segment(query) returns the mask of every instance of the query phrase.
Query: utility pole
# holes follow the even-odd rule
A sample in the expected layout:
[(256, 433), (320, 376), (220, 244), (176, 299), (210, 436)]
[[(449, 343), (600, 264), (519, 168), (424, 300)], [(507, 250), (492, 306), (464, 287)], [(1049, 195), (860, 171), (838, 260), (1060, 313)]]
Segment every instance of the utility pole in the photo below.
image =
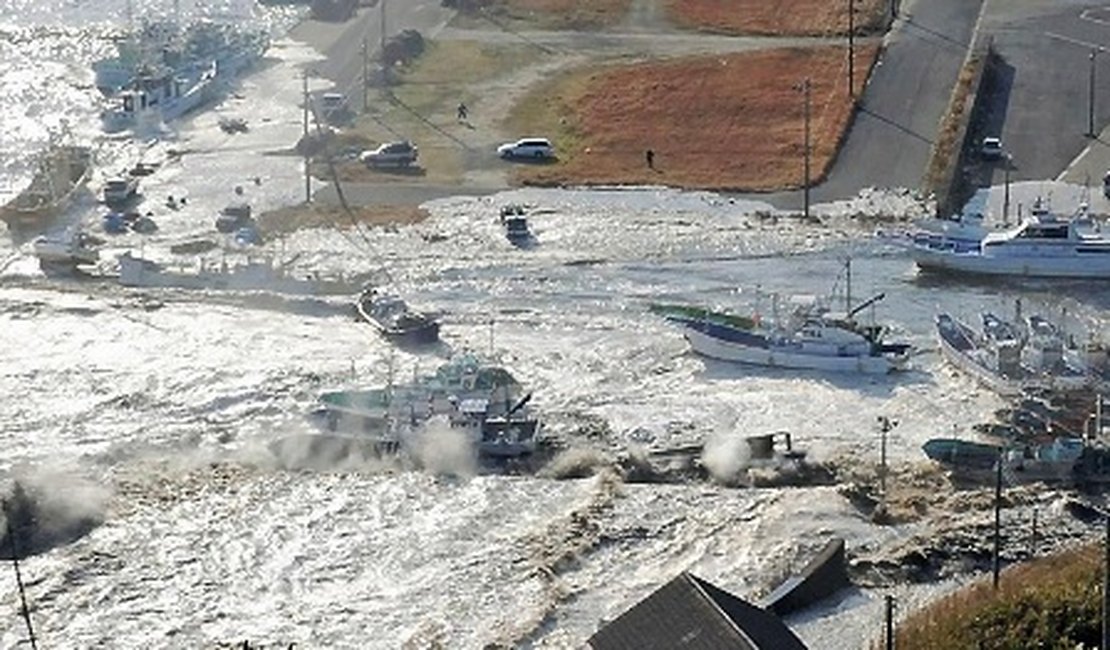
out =
[(37, 643), (30, 615), (18, 560), (18, 551), (16, 543), (16, 532), (13, 526), (13, 508), (9, 507), (9, 502), (5, 500), (0, 503), (0, 509), (5, 515), (9, 548), (21, 603), (21, 613), (28, 631), (29, 639), (32, 650), (37, 650)]
[(387, 55), (386, 42), (387, 38), (386, 9), (387, 0), (380, 0), (380, 37), (379, 50), (381, 59), (383, 87), (388, 88), (389, 80), (389, 72), (391, 63)]
[(1110, 650), (1110, 621), (1107, 620), (1110, 615), (1110, 516), (1108, 516), (1105, 523), (1106, 529), (1104, 545), (1104, 553), (1103, 582), (1101, 646), (1101, 650)]
[(855, 96), (854, 87), (854, 0), (848, 0), (848, 95), (850, 100), (854, 100)]
[(1095, 86), (1096, 71), (1095, 68), (1097, 49), (1092, 49), (1089, 55), (1090, 66), (1089, 71), (1088, 115), (1088, 130), (1087, 135), (1093, 138), (1096, 136), (1094, 120)]
[(365, 113), (368, 109), (369, 102), (368, 97), (368, 89), (370, 81), (369, 76), (369, 57), (368, 36), (364, 36), (362, 47), (362, 96), (363, 112)]
[(885, 650), (894, 650), (894, 631), (893, 624), (894, 598), (890, 595), (885, 595)]
[(810, 142), (810, 80), (807, 76), (802, 83), (802, 91), (804, 95), (804, 182), (803, 190), (804, 208), (804, 217), (808, 220), (810, 216)]
[(309, 153), (310, 144), (309, 141), (309, 122), (310, 98), (308, 90), (308, 69), (302, 71), (303, 91), (303, 135), (302, 139), (303, 147), (304, 176), (305, 190), (305, 200), (306, 204), (311, 202), (310, 160)]
[(1004, 169), (1004, 185), (1003, 210), (1003, 224), (1008, 225), (1008, 221), (1010, 202), (1010, 169), (1012, 165), (1012, 156), (1008, 151), (1003, 153)]
[(992, 571), (992, 580), (993, 588), (997, 591), (999, 585), (1000, 569), (1000, 558), (1001, 536), (1000, 530), (1001, 524), (1001, 510), (1002, 476), (1003, 455), (1000, 451), (996, 465), (996, 474), (994, 508), (994, 541)]

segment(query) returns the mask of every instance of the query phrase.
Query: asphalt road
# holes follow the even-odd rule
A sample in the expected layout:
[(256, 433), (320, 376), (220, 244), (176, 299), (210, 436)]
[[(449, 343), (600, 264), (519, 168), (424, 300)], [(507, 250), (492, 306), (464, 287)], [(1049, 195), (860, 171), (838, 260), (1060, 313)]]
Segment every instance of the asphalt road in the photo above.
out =
[[(1011, 181), (1054, 179), (1066, 170), (1088, 145), (1091, 53), (1093, 47), (1110, 47), (1110, 11), (1105, 8), (1093, 9), (1086, 3), (1055, 0), (991, 0), (980, 29), (993, 37), (996, 49), (1004, 61), (990, 97), (990, 114), (983, 135), (1001, 135), (1004, 146), (1012, 155)], [(1110, 122), (1110, 56), (1100, 55), (1095, 57), (1094, 124), (1096, 133)], [(979, 178), (982, 185), (1005, 183), (1004, 164), (994, 164), (982, 169)], [(1101, 183), (1101, 171), (1081, 167), (1084, 176), (1094, 171), (1093, 183)]]
[(812, 196), (820, 201), (851, 197), (865, 187), (919, 187), (927, 167), (940, 122), (947, 108), (952, 91), (971, 43), (982, 0), (918, 0), (904, 6), (862, 98), (854, 124), (827, 180), (812, 191)]
[[(361, 110), (364, 67), (364, 43), (368, 51), (371, 76), (379, 68), (375, 57), (383, 40), (383, 16), (385, 40), (405, 29), (416, 29), (427, 39), (433, 38), (455, 14), (453, 10), (443, 8), (439, 0), (378, 0), (377, 6), (359, 9), (355, 18), (342, 23), (324, 22), (310, 19), (299, 23), (288, 36), (312, 46), (325, 56), (323, 60), (313, 65), (310, 75), (331, 80), (335, 85), (330, 89), (345, 94), (353, 110)], [(313, 93), (317, 99), (322, 90)]]
[[(1090, 178), (1097, 184), (1110, 161), (1110, 132), (1102, 141), (1087, 138), (1090, 58), (1091, 48), (1110, 47), (1110, 10), (1091, 8), (1073, 0), (905, 0), (860, 103), (860, 109), (828, 178), (809, 192), (813, 203), (849, 198), (868, 187), (920, 187), (942, 117), (976, 30), (992, 38), (1005, 63), (989, 92), (989, 108), (985, 128), (972, 136), (1000, 135), (1013, 157), (1010, 180), (1051, 179), (1064, 175), (1071, 180)], [(314, 73), (332, 80), (340, 91), (349, 94), (354, 108), (361, 108), (362, 44), (367, 40), (373, 57), (381, 40), (381, 6), (361, 10), (356, 18), (340, 25), (306, 20), (290, 35), (312, 45), (328, 57), (315, 67)], [(432, 39), (454, 15), (436, 0), (380, 0), (385, 2), (387, 36), (411, 27)], [(1110, 51), (1095, 58), (1094, 123), (1097, 131), (1110, 123)], [(803, 205), (802, 191), (752, 195), (782, 208), (797, 209)], [(1003, 166), (995, 164), (972, 167), (983, 185), (1004, 183)], [(380, 200), (389, 187), (376, 184), (366, 192)], [(436, 187), (428, 195), (457, 193), (457, 189)]]

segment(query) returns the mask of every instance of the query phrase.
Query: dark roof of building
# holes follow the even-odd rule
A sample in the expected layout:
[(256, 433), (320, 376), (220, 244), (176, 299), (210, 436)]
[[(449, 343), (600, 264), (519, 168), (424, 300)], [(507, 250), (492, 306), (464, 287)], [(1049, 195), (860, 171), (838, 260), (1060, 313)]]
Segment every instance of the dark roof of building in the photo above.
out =
[(746, 602), (691, 574), (683, 572), (593, 635), (587, 643), (595, 650), (806, 650), (805, 646), (776, 615)]

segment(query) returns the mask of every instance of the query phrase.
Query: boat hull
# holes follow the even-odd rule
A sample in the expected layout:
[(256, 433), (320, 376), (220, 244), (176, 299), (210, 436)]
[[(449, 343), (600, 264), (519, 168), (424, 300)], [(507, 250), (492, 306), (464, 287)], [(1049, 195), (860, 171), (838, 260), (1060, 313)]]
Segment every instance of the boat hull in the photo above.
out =
[(126, 254), (119, 257), (119, 281), (123, 286), (138, 287), (194, 289), (201, 290), (258, 291), (297, 295), (343, 295), (353, 293), (353, 288), (342, 280), (310, 279), (287, 276), (266, 265), (254, 264), (226, 269), (207, 270), (202, 268), (192, 272), (167, 270), (149, 261)]
[(406, 323), (398, 325), (376, 317), (369, 308), (368, 300), (361, 298), (356, 303), (357, 312), (360, 318), (372, 326), (384, 337), (394, 343), (402, 345), (415, 346), (432, 345), (439, 341), (440, 324), (436, 319), (411, 311), (413, 318)]
[(914, 246), (909, 248), (912, 259), (921, 269), (929, 271), (968, 274), (985, 276), (1093, 279), (1110, 279), (1110, 256), (1103, 253), (1080, 256), (984, 256), (977, 251), (963, 252)]
[(794, 352), (790, 348), (777, 346), (759, 347), (725, 340), (712, 336), (692, 327), (686, 327), (684, 334), (693, 349), (704, 356), (721, 360), (773, 368), (803, 369), (836, 372), (872, 374), (887, 374), (903, 367), (908, 355), (844, 356), (809, 354)]

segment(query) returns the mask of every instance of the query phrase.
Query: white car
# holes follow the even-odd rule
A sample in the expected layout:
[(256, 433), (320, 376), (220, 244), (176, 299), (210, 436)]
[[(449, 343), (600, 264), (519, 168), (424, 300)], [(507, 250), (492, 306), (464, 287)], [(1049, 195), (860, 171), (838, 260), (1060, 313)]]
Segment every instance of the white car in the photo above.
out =
[(497, 152), (500, 157), (506, 159), (518, 158), (547, 159), (554, 157), (554, 150), (550, 142), (544, 138), (529, 137), (521, 139), (515, 142), (503, 144), (497, 148)]
[(984, 159), (993, 160), (1001, 158), (1004, 154), (1002, 143), (999, 137), (984, 137), (980, 149), (980, 154)]

